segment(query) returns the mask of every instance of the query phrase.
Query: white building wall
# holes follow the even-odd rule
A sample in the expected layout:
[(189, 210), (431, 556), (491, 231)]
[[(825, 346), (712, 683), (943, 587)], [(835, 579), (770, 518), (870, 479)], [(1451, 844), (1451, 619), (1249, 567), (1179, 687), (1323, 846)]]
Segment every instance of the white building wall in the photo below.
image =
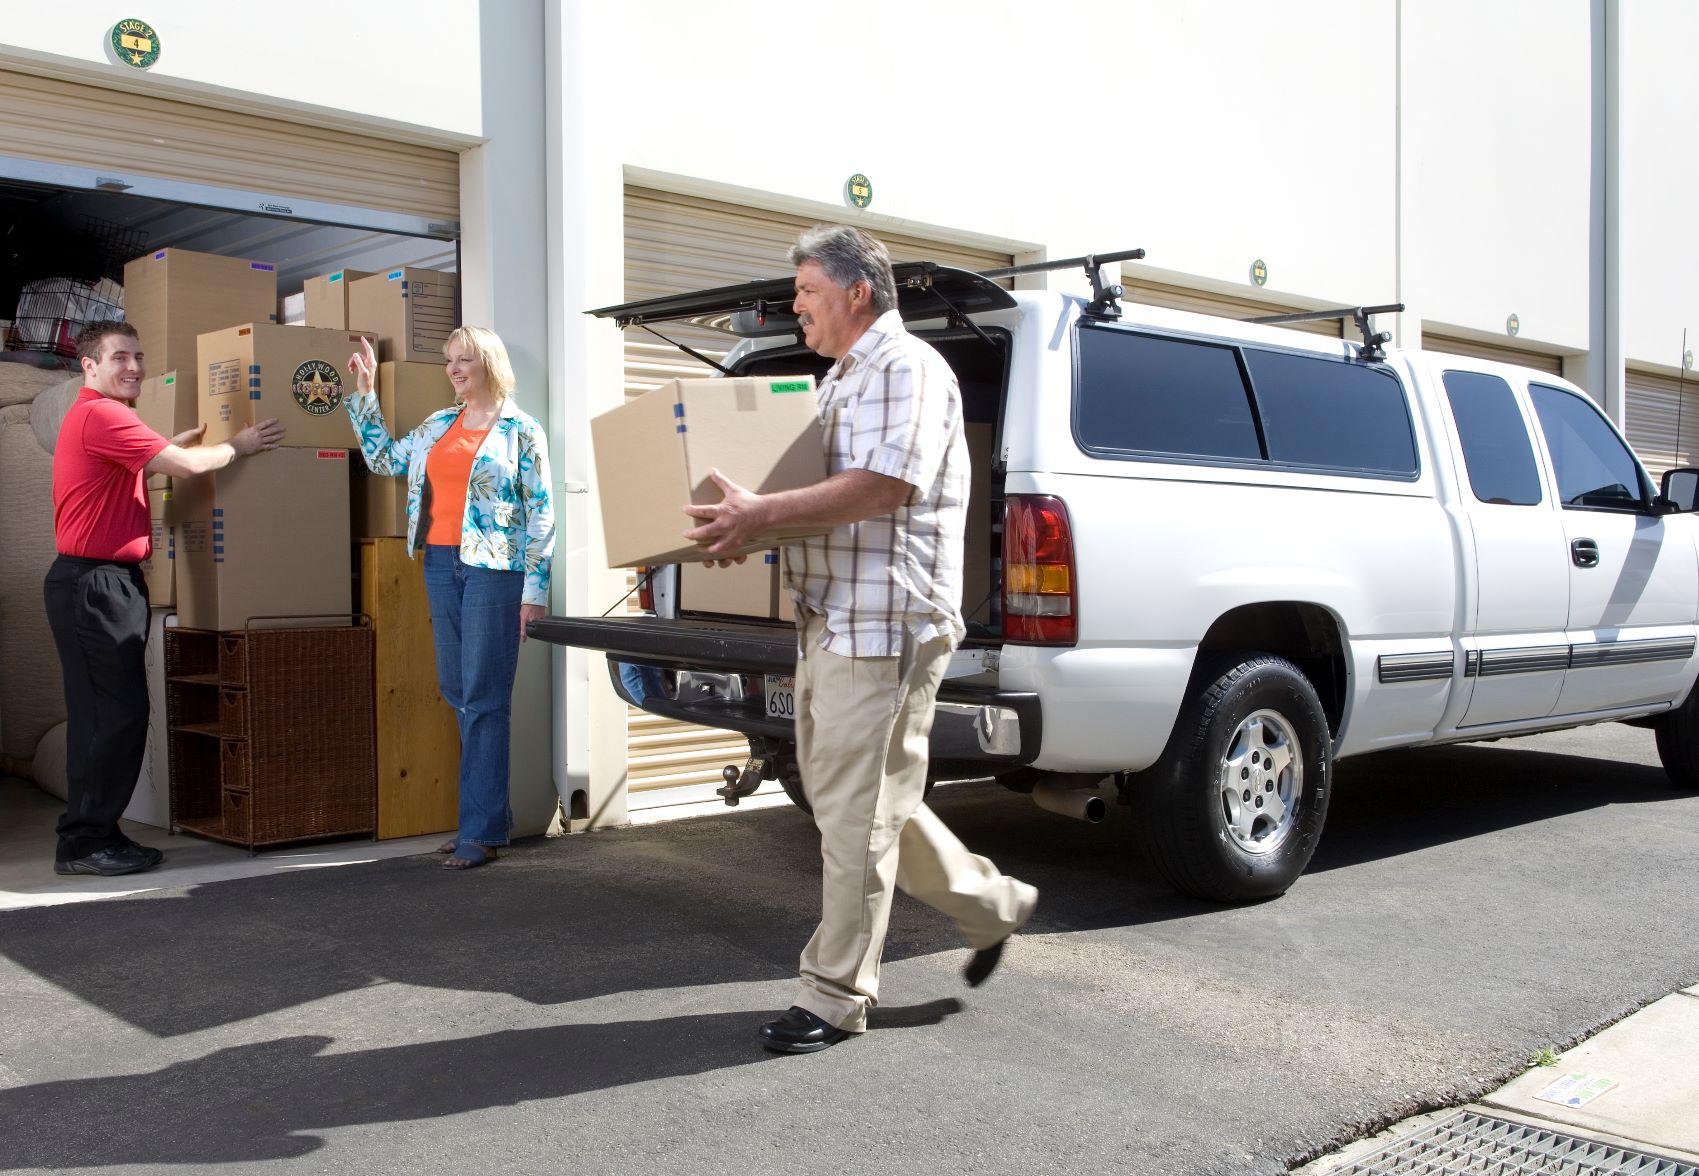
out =
[[(224, 0), (153, 0), (143, 5), (115, 0), (76, 0), (58, 3), (9, 3), (4, 6), (5, 55), (79, 81), (95, 75), (104, 81), (177, 98), (200, 98), (236, 109), (297, 110), (324, 122), (383, 120), (430, 133), (405, 136), (452, 145), (482, 134), (483, 121), (480, 95), (479, 0), (292, 0), (284, 6), (246, 5)], [(146, 73), (109, 65), (107, 50), (111, 26), (125, 18), (143, 19), (159, 32), (160, 60)]]
[(1699, 41), (1699, 5), (1673, 0), (1621, 0), (1623, 44), (1621, 182), (1623, 237), (1623, 347), (1629, 363), (1663, 366), (1673, 373), (1681, 363), (1683, 330), (1688, 333), (1687, 348), (1699, 353), (1699, 151), (1699, 71), (1693, 67)]
[(1405, 299), (1424, 320), (1504, 338), (1511, 313), (1520, 319), (1520, 338), (1564, 353), (1588, 350), (1591, 121), (1591, 20), (1588, 0), (1423, 0), (1402, 5), (1403, 121), (1405, 184)]

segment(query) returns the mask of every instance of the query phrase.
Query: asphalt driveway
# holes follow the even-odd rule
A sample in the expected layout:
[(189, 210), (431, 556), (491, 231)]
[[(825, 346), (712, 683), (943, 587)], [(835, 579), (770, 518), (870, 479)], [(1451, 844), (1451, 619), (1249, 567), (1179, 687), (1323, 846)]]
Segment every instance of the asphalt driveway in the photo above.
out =
[(769, 1057), (753, 1044), (755, 1024), (789, 1003), (795, 961), (817, 912), (817, 846), (808, 820), (789, 807), (522, 844), (489, 869), (451, 875), (426, 856), (167, 891), (127, 899), (0, 914), (0, 1168), (164, 1171), (269, 1163), (268, 1172), (564, 1171), (605, 1173), (930, 1172), (1274, 1172), (1393, 1119), (1495, 1088), (1541, 1047), (1563, 1045), (1699, 977), (1699, 801), (1666, 785), (1645, 732), (1613, 727), (1508, 743), (1357, 760), (1342, 767), (1326, 837), (1309, 874), (1283, 899), (1234, 910), (1173, 897), (1134, 858), (1126, 812), (1095, 828), (1046, 813), (991, 783), (940, 788), (933, 804), (970, 845), (1042, 889), (1038, 915), (989, 984), (970, 993), (958, 978), (967, 953), (929, 910), (898, 900), (872, 1032), (814, 1057)]

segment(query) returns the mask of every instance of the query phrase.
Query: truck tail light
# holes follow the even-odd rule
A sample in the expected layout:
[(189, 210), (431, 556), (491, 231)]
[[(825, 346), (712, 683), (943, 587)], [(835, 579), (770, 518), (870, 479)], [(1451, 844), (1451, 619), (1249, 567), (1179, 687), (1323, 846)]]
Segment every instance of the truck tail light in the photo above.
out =
[(1002, 570), (1003, 634), (1005, 641), (1025, 644), (1072, 645), (1077, 642), (1076, 587), (1075, 560), (1068, 512), (1061, 499), (1043, 495), (1009, 495), (1005, 503)]
[(636, 569), (638, 578), (637, 585), (638, 608), (650, 613), (655, 612), (655, 598), (653, 586), (653, 576), (659, 569), (641, 566)]

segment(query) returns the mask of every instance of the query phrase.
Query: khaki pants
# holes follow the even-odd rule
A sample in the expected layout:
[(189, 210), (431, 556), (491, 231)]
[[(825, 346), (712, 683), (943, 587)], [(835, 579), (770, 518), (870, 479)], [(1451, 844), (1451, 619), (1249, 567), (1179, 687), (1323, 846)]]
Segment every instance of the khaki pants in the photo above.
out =
[(803, 785), (821, 835), (823, 866), (822, 921), (800, 957), (801, 992), (795, 1003), (839, 1028), (860, 1033), (877, 998), (879, 966), (895, 886), (953, 919), (968, 947), (986, 948), (1008, 936), (1029, 918), (1038, 893), (1032, 887), (999, 873), (988, 859), (972, 854), (922, 802), (934, 701), (951, 650), (944, 638), (908, 649), (902, 657), (846, 658), (818, 648), (823, 621), (811, 616), (805, 620), (796, 683), (797, 735)]

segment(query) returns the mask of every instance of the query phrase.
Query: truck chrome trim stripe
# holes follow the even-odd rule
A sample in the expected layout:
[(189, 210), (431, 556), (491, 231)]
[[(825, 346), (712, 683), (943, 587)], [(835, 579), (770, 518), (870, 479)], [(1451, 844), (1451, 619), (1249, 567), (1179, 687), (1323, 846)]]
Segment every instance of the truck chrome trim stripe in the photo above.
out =
[(1571, 651), (1568, 645), (1480, 650), (1475, 672), (1481, 677), (1568, 669)]
[(1492, 676), (1633, 664), (1669, 660), (1686, 661), (1699, 647), (1699, 639), (1691, 637), (1584, 643), (1571, 646), (1551, 646), (1467, 651), (1465, 659), (1465, 677)]
[(1454, 655), (1448, 651), (1436, 653), (1381, 655), (1377, 660), (1378, 680), (1383, 683), (1406, 682), (1447, 679), (1453, 676), (1455, 663)]
[(1655, 661), (1688, 659), (1695, 651), (1696, 639), (1692, 637), (1589, 643), (1572, 647), (1571, 668), (1631, 664)]

